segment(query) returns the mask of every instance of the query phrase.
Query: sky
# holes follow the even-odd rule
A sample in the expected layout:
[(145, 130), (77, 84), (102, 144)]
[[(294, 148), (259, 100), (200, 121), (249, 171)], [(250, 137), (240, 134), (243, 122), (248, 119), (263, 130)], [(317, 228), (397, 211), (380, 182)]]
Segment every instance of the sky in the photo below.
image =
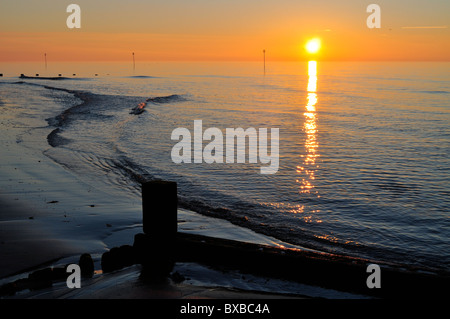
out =
[[(316, 37), (321, 38), (322, 48), (313, 58), (328, 61), (450, 61), (450, 0), (371, 0), (367, 1), (355, 0), (336, 1), (332, 0), (130, 0), (69, 0), (0, 0), (0, 62), (41, 61), (45, 52), (51, 61), (129, 61), (133, 51), (139, 61), (260, 61), (264, 49), (268, 60), (279, 61), (303, 61), (311, 58), (304, 48), (307, 40)], [(65, 9), (73, 2), (81, 7), (81, 28), (68, 29), (66, 22), (70, 14)], [(381, 28), (368, 28), (366, 21), (370, 14), (365, 11), (370, 3), (378, 4), (381, 9)]]

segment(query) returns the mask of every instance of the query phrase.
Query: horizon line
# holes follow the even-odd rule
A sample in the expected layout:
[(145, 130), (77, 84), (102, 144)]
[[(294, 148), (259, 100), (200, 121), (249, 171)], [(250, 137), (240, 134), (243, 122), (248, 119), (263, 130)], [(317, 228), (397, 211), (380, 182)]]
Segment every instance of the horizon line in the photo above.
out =
[[(316, 60), (319, 62), (450, 62), (450, 58), (444, 59), (431, 59), (427, 58), (421, 59), (374, 59), (321, 59), (312, 57), (308, 59), (273, 59), (265, 62), (302, 62)], [(215, 63), (219, 62), (244, 63), (263, 63), (257, 59), (191, 59), (184, 60), (180, 59), (170, 59), (164, 60), (156, 59), (140, 60), (139, 63), (159, 63), (157, 62), (172, 63), (178, 62), (187, 63), (192, 63), (196, 62), (201, 63), (209, 63), (207, 62)], [(128, 63), (132, 64), (132, 62), (124, 59), (118, 60), (54, 60), (48, 62), (57, 63), (78, 63), (76, 64), (85, 63), (122, 63), (126, 64)], [(34, 59), (32, 60), (8, 61), (0, 61), (0, 63), (40, 63), (43, 61)]]
[(408, 26), (404, 27), (400, 27), (403, 29), (445, 29), (449, 27), (447, 26)]

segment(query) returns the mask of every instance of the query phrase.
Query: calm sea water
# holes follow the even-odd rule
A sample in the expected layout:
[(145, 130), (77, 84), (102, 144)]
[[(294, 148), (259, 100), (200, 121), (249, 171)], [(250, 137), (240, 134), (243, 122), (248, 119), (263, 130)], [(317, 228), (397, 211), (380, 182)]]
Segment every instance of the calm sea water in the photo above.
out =
[[(268, 63), (266, 76), (259, 63), (158, 63), (138, 64), (135, 70), (124, 64), (58, 64), (43, 72), (41, 65), (1, 66), (5, 76), (0, 79), (3, 98), (19, 93), (53, 99), (62, 105), (61, 109), (50, 116), (42, 103), (42, 114), (54, 131), (47, 138), (51, 147), (44, 153), (87, 181), (115, 188), (120, 196), (140, 196), (140, 181), (157, 178), (177, 181), (179, 190), (180, 206), (207, 215), (221, 218), (291, 243), (319, 250), (428, 268), (447, 269), (450, 262), (450, 191), (449, 187), (450, 123), (450, 63)], [(173, 163), (170, 152), (177, 141), (171, 139), (172, 130), (182, 126), (194, 134), (194, 120), (202, 120), (203, 128), (215, 127), (225, 132), (226, 128), (279, 128), (279, 170), (275, 175), (260, 174), (261, 163), (221, 164)], [(17, 75), (24, 73), (52, 76), (62, 73), (66, 80), (18, 80)], [(144, 112), (136, 115), (131, 111), (139, 105), (144, 106)]]

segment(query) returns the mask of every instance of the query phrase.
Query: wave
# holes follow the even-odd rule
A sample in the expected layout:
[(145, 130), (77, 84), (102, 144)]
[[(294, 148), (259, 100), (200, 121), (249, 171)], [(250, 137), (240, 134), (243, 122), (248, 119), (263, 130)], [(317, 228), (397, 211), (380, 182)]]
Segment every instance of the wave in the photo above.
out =
[(67, 109), (58, 115), (54, 117), (45, 119), (50, 126), (56, 127), (47, 137), (48, 144), (53, 147), (58, 147), (70, 143), (70, 140), (59, 135), (62, 131), (61, 127), (65, 125), (69, 120), (70, 114), (72, 114), (74, 109), (85, 105), (88, 103), (89, 99), (87, 95), (88, 93), (80, 91), (63, 88), (54, 87), (42, 84), (33, 83), (22, 81), (14, 82), (12, 84), (23, 85), (36, 86), (44, 88), (48, 90), (60, 91), (68, 93), (81, 100), (81, 103), (75, 105)]
[(424, 90), (418, 91), (414, 89), (412, 89), (408, 87), (395, 87), (393, 88), (377, 88), (377, 90), (384, 91), (403, 91), (413, 93), (432, 94), (450, 94), (450, 92), (445, 90)]
[(186, 99), (185, 97), (181, 95), (173, 94), (173, 95), (158, 97), (150, 98), (145, 101), (148, 102), (149, 102), (161, 104), (168, 103), (177, 102), (186, 101)]
[(37, 86), (42, 87), (49, 90), (53, 90), (66, 92), (71, 94), (75, 94), (81, 93), (81, 91), (73, 90), (62, 88), (54, 87), (42, 84), (38, 84), (29, 82), (22, 81), (18, 81), (16, 82), (11, 83), (14, 84), (23, 84), (33, 86)]
[(430, 90), (426, 91), (420, 91), (420, 93), (431, 94), (448, 94), (450, 93), (449, 91), (437, 90)]
[[(322, 236), (321, 231), (317, 232), (304, 226), (289, 224), (274, 215), (270, 208), (264, 205), (241, 200), (222, 194), (216, 194), (215, 190), (205, 189), (200, 185), (175, 174), (171, 173), (161, 175), (157, 168), (145, 167), (139, 164), (125, 153), (116, 148), (116, 156), (101, 156), (90, 151), (69, 150), (68, 161), (63, 160), (61, 164), (76, 171), (80, 166), (79, 159), (87, 166), (103, 172), (101, 176), (107, 176), (107, 182), (125, 191), (130, 191), (139, 197), (142, 184), (149, 181), (162, 180), (176, 180), (178, 184), (178, 203), (179, 207), (207, 216), (227, 220), (232, 223), (265, 235), (273, 237), (288, 243), (309, 249), (330, 253), (342, 256), (358, 257), (395, 264), (389, 260), (403, 260), (406, 264), (418, 266), (414, 256), (410, 256), (398, 251), (394, 251), (381, 247), (368, 247), (362, 243), (343, 241), (336, 237)], [(72, 167), (71, 162), (76, 157), (76, 165)], [(427, 269), (434, 270), (432, 266), (428, 266)]]
[(47, 137), (48, 144), (53, 147), (61, 146), (69, 143), (70, 141), (70, 140), (59, 135), (60, 131), (61, 133), (61, 128), (57, 128), (51, 132)]
[(147, 79), (158, 78), (160, 77), (152, 76), (138, 75), (140, 76), (127, 76), (123, 78), (138, 79)]
[(242, 78), (241, 76), (237, 76), (221, 75), (206, 74), (204, 75), (186, 75), (186, 77), (190, 77), (205, 78), (214, 78), (225, 79)]

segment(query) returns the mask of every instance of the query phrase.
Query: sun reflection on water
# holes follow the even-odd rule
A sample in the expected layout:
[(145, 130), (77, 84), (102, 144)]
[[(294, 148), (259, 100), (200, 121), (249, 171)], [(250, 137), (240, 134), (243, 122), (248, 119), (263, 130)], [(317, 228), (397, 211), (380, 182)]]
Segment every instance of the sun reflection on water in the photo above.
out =
[[(317, 61), (308, 61), (308, 84), (307, 89), (308, 93), (307, 98), (307, 103), (305, 107), (306, 110), (304, 114), (305, 121), (303, 127), (303, 129), (306, 135), (305, 146), (305, 155), (303, 155), (303, 163), (297, 167), (297, 171), (303, 178), (297, 181), (300, 183), (300, 193), (306, 194), (313, 193), (315, 177), (315, 171), (318, 166), (316, 163), (316, 159), (320, 156), (318, 153), (317, 128), (316, 119), (317, 121), (316, 109), (316, 105), (318, 101), (317, 90)], [(314, 192), (319, 197), (318, 192)]]

